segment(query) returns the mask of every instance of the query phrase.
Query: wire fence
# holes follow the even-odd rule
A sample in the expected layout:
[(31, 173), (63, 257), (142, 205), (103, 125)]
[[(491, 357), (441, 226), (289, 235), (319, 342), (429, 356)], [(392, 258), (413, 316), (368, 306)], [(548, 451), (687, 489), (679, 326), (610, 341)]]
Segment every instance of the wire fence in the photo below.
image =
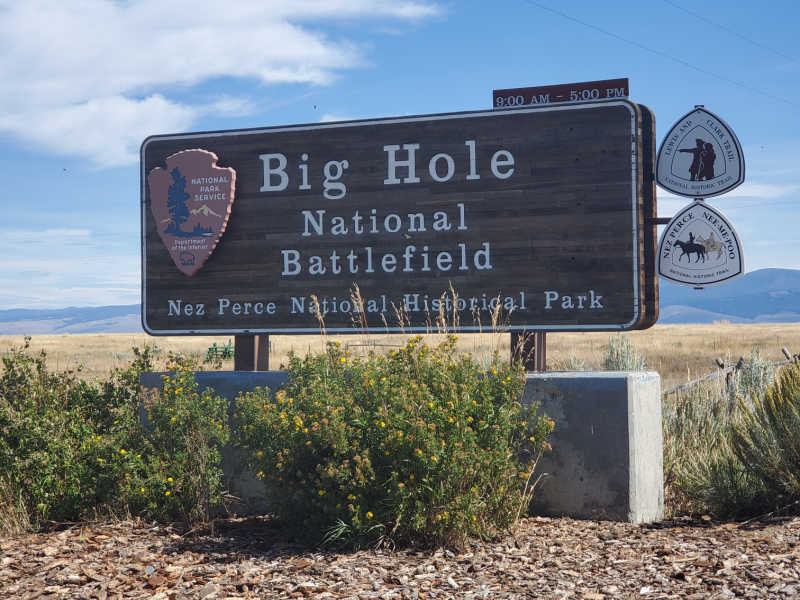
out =
[[(663, 392), (663, 395), (676, 394), (686, 391), (700, 384), (712, 381), (724, 377), (726, 382), (726, 387), (730, 387), (732, 379), (737, 372), (742, 369), (745, 363), (745, 357), (740, 357), (736, 364), (726, 366), (724, 362), (721, 358), (717, 358), (715, 361), (719, 370), (691, 381), (675, 386)], [(792, 355), (788, 349), (784, 347), (780, 350), (787, 359), (769, 363), (773, 368), (787, 365), (796, 361), (800, 361), (800, 354), (796, 354)]]

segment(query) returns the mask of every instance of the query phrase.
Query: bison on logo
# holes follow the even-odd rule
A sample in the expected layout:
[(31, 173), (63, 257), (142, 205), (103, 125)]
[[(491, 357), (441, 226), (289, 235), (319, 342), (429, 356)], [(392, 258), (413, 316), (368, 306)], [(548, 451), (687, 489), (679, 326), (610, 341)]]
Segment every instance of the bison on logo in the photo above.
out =
[(211, 255), (226, 229), (234, 199), (236, 173), (234, 169), (217, 167), (218, 156), (212, 152), (200, 149), (189, 149), (170, 155), (166, 160), (166, 168), (156, 167), (148, 174), (151, 202), (151, 209), (159, 235), (178, 269), (189, 277), (197, 272)]

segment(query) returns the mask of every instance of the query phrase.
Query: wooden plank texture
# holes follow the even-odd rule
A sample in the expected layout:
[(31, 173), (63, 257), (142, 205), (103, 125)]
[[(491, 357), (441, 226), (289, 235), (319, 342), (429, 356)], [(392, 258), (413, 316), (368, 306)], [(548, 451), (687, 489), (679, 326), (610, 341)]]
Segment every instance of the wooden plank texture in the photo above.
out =
[[(644, 207), (643, 152), (651, 153), (650, 143), (642, 147), (643, 117), (637, 105), (623, 100), (574, 105), (201, 134), (158, 136), (146, 139), (142, 149), (143, 323), (152, 334), (318, 332), (314, 298), (321, 302), (328, 331), (391, 330), (426, 331), (443, 310), (451, 324), (455, 313), (461, 330), (474, 331), (489, 326), (493, 297), (506, 306), (502, 323), (513, 330), (615, 330), (636, 328), (652, 318), (653, 288), (645, 286), (644, 218), (653, 214), (654, 198)], [(176, 152), (197, 147), (217, 154), (219, 166), (236, 171), (236, 194), (226, 231), (206, 263), (190, 277), (179, 271), (162, 242), (153, 216), (147, 174)], [(351, 294), (357, 285), (366, 311), (354, 316)], [(407, 182), (410, 144), (417, 144), (413, 161), (418, 182)], [(347, 186), (341, 198), (334, 188), (339, 182)], [(277, 154), (286, 158), (286, 168), (278, 169)], [(342, 160), (347, 162), (338, 181), (335, 173)], [(284, 190), (269, 190), (286, 177)], [(454, 289), (458, 299), (454, 310), (451, 295)]]

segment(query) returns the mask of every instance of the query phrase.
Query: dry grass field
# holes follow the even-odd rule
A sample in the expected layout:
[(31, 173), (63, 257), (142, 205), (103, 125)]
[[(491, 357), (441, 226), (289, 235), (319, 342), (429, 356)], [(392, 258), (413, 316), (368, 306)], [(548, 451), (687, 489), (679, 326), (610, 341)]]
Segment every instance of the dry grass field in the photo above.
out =
[[(720, 323), (711, 325), (662, 325), (646, 330), (627, 333), (637, 351), (645, 355), (648, 369), (657, 371), (662, 375), (664, 389), (714, 371), (717, 357), (729, 362), (749, 353), (756, 346), (764, 358), (775, 361), (782, 359), (781, 348), (786, 346), (793, 354), (800, 353), (800, 323), (780, 324), (737, 325)], [(231, 336), (205, 337), (151, 337), (144, 334), (69, 334), (32, 336), (31, 347), (33, 351), (46, 350), (50, 368), (55, 370), (74, 369), (82, 365), (83, 372), (90, 377), (104, 377), (111, 368), (126, 366), (133, 356), (130, 348), (156, 344), (164, 358), (170, 351), (193, 355), (202, 360), (208, 347), (215, 343), (225, 345)], [(270, 365), (274, 368), (286, 363), (290, 350), (301, 354), (322, 350), (325, 340), (339, 340), (357, 353), (373, 348), (380, 350), (403, 344), (408, 335), (350, 335), (346, 336), (270, 336), (272, 346)], [(548, 368), (552, 370), (582, 362), (590, 369), (601, 367), (605, 346), (613, 333), (550, 333), (547, 337)], [(480, 358), (488, 358), (494, 350), (508, 356), (510, 335), (506, 334), (463, 334), (459, 336), (460, 348)], [(5, 353), (9, 347), (23, 345), (23, 336), (0, 336), (0, 352)], [(228, 370), (233, 369), (233, 360), (226, 360), (221, 368)], [(428, 343), (436, 343), (442, 336), (428, 335)]]

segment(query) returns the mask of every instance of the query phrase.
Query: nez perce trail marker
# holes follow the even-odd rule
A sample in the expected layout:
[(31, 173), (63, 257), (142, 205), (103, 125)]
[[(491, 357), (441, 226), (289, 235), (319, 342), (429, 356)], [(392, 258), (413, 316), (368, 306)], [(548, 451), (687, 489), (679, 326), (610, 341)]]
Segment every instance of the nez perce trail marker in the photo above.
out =
[[(457, 312), (462, 332), (488, 328), (492, 309), (501, 303), (509, 330), (627, 330), (651, 326), (658, 311), (651, 256), (654, 252), (653, 123), (649, 110), (625, 99), (540, 107), (218, 132), (152, 136), (143, 143), (141, 152), (142, 202), (143, 326), (151, 334), (201, 334), (318, 333), (317, 311), (321, 309), (328, 332), (387, 331), (427, 331), (441, 309), (450, 316)], [(350, 296), (356, 284), (364, 304), (357, 306)]]

